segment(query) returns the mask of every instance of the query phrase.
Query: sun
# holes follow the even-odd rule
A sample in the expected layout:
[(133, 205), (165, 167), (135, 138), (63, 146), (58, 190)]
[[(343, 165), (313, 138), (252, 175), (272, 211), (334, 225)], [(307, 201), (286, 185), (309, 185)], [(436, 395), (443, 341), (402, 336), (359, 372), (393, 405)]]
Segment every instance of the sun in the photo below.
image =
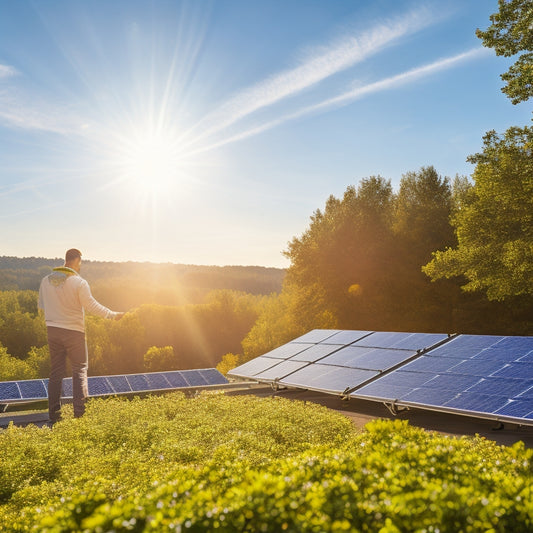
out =
[(160, 131), (155, 132), (148, 130), (122, 140), (116, 152), (115, 168), (119, 175), (119, 179), (133, 192), (143, 197), (169, 195), (175, 187), (179, 185), (180, 178), (183, 173), (183, 159), (180, 147), (180, 141), (178, 137), (170, 132)]

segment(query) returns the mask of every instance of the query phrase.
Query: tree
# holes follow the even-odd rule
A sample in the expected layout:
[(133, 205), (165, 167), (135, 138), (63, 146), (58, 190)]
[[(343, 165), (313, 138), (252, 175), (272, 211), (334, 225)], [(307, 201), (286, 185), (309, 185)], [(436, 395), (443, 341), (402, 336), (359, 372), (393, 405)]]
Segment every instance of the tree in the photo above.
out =
[(152, 346), (147, 351), (144, 356), (144, 369), (149, 372), (153, 372), (169, 370), (175, 370), (177, 361), (175, 356), (173, 347), (171, 346), (160, 347)]
[(502, 90), (511, 100), (513, 104), (525, 101), (533, 95), (533, 6), (531, 0), (499, 0), (499, 12), (489, 16), (492, 24), (484, 31), (478, 29), (475, 34), (483, 41), (483, 45), (494, 49), (498, 56), (510, 57), (525, 51), (501, 78), (507, 83)]
[(533, 296), (533, 127), (512, 127), (501, 138), (492, 130), (485, 135), (483, 152), (469, 157), (469, 161), (477, 165), (473, 175), (475, 187), (463, 196), (464, 204), (457, 211), (453, 218), (459, 246), (434, 253), (433, 258), (422, 270), (433, 280), (463, 275), (468, 282), (462, 286), (465, 291), (485, 290), (489, 300), (500, 300), (519, 295)]

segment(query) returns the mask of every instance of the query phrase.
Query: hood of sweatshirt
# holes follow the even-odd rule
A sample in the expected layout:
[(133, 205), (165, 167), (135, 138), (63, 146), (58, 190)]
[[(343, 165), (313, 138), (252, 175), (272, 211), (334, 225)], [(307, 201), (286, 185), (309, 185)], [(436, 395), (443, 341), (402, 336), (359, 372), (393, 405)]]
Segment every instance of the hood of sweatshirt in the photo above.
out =
[(52, 272), (48, 277), (49, 281), (53, 286), (57, 287), (63, 284), (69, 277), (75, 275), (79, 275), (76, 271), (68, 267), (63, 266), (54, 268)]

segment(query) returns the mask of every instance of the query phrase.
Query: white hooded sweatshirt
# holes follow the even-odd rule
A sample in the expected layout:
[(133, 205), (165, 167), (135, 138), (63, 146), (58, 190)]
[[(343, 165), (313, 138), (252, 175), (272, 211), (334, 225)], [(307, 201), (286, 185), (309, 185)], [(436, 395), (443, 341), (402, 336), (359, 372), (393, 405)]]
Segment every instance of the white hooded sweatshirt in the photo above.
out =
[(119, 314), (100, 304), (92, 295), (88, 282), (74, 270), (65, 266), (54, 268), (51, 274), (42, 279), (40, 286), (38, 307), (44, 311), (46, 325), (71, 330), (85, 332), (84, 315), (84, 310), (91, 314), (95, 314), (107, 318), (113, 318)]

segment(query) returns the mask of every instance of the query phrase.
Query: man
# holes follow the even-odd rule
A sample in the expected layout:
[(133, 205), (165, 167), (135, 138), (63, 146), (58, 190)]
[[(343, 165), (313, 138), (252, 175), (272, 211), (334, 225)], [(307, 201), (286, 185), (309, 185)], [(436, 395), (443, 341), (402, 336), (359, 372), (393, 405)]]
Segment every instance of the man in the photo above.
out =
[(60, 419), (61, 406), (60, 401), (62, 382), (66, 369), (66, 358), (70, 360), (72, 371), (73, 399), (74, 417), (81, 417), (85, 410), (85, 402), (88, 395), (87, 371), (88, 365), (88, 355), (85, 334), (84, 311), (111, 319), (119, 319), (125, 314), (112, 311), (96, 301), (91, 293), (89, 285), (79, 274), (81, 266), (81, 252), (76, 249), (70, 249), (66, 253), (64, 266), (56, 268), (41, 281), (39, 292), (39, 309), (43, 309), (47, 328), (48, 340), (51, 362), (51, 370), (48, 388), (50, 426)]

